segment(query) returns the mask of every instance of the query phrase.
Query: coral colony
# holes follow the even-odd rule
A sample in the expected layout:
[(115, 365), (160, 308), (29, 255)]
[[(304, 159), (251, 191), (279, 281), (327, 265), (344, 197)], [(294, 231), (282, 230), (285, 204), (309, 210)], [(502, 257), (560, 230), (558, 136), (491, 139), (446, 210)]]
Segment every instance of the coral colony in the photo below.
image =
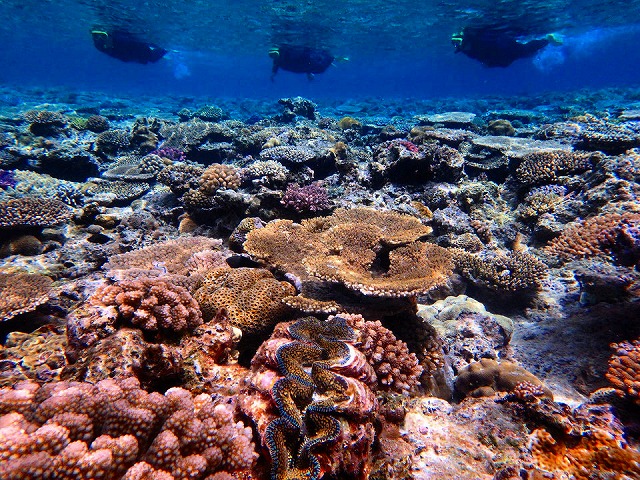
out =
[[(532, 99), (495, 99), (491, 111), (481, 100), (416, 101), (413, 115), (401, 119), (364, 100), (352, 117), (300, 97), (256, 104), (249, 114), (230, 101), (186, 109), (168, 99), (159, 106), (121, 99), (126, 114), (116, 115), (96, 98), (91, 115), (72, 114), (61, 106), (20, 111), (3, 123), (0, 141), (0, 479), (242, 480), (397, 479), (640, 479), (637, 419), (640, 413), (640, 202), (640, 122), (591, 108), (597, 101), (571, 97), (571, 116), (558, 97), (542, 111)], [(164, 110), (162, 121), (148, 114)]]

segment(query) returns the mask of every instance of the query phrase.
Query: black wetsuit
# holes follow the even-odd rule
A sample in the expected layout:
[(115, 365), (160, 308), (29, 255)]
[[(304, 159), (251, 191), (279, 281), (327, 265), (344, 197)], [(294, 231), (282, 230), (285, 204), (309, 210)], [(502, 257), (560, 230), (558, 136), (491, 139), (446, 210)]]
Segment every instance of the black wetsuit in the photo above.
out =
[(549, 40), (545, 39), (532, 40), (526, 43), (519, 42), (511, 36), (505, 33), (493, 30), (469, 30), (465, 29), (461, 44), (456, 47), (456, 53), (461, 52), (471, 58), (478, 60), (485, 65), (489, 67), (507, 67), (516, 60), (522, 58), (530, 57), (549, 44)]
[(151, 43), (140, 41), (130, 34), (116, 31), (107, 33), (99, 32), (92, 32), (93, 39), (95, 47), (100, 51), (110, 56), (126, 62), (135, 62), (144, 64), (160, 60), (168, 51), (163, 48)]
[(291, 72), (300, 73), (313, 74), (322, 73), (332, 64), (335, 58), (329, 51), (322, 49), (316, 49), (308, 47), (283, 45), (278, 48), (279, 55), (273, 59), (273, 65), (272, 72), (274, 76), (280, 68)]

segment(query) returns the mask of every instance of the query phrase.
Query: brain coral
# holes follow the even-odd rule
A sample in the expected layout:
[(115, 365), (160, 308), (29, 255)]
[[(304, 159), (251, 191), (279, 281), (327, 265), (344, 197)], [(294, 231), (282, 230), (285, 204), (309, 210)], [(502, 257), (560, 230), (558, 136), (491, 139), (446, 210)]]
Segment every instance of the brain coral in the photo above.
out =
[(263, 331), (283, 320), (288, 310), (282, 299), (295, 294), (295, 289), (290, 283), (277, 281), (268, 270), (249, 268), (218, 268), (206, 274), (201, 287), (194, 293), (194, 297), (200, 305), (204, 316), (207, 321), (214, 317), (221, 308), (225, 311), (231, 324), (239, 328), (245, 333), (254, 333)]
[(0, 228), (29, 227), (48, 227), (58, 225), (65, 222), (71, 218), (71, 211), (69, 207), (61, 201), (49, 198), (34, 198), (24, 197), (20, 198), (11, 199), (0, 202)]
[(8, 320), (19, 314), (32, 311), (38, 306), (48, 301), (51, 291), (53, 282), (49, 277), (37, 274), (17, 273), (0, 273), (0, 322)]
[(35, 383), (23, 382), (12, 388), (0, 389), (0, 459), (0, 476), (5, 479), (48, 478), (71, 479), (151, 479), (200, 479), (217, 472), (232, 472), (249, 475), (258, 457), (250, 430), (240, 419), (233, 399), (228, 397), (214, 399), (206, 394), (195, 396), (182, 388), (171, 388), (164, 395), (143, 391), (135, 379), (129, 378), (121, 381), (105, 380), (94, 385), (80, 382), (55, 382), (42, 387)]

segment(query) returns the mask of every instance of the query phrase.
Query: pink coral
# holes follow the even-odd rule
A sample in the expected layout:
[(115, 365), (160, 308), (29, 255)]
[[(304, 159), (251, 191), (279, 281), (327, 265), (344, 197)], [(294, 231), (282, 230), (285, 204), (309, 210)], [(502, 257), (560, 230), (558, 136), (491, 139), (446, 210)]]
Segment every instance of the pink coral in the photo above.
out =
[(106, 380), (93, 385), (79, 382), (56, 382), (40, 388), (36, 383), (23, 382), (12, 388), (0, 389), (0, 443), (0, 476), (4, 479), (33, 478), (104, 478), (145, 479), (201, 478), (216, 472), (249, 472), (254, 468), (257, 458), (251, 430), (239, 420), (235, 404), (231, 398), (220, 398), (215, 401), (208, 395), (194, 396), (186, 390), (174, 388), (163, 394), (142, 391), (137, 381), (131, 378), (122, 381)]

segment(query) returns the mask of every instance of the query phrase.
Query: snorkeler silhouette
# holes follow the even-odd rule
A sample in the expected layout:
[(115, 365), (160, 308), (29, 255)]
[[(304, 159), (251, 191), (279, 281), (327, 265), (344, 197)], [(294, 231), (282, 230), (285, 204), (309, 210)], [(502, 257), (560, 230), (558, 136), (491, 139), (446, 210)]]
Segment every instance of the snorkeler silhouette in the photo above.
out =
[(273, 62), (271, 79), (273, 80), (276, 74), (280, 68), (284, 70), (296, 73), (305, 73), (310, 80), (313, 79), (314, 74), (323, 73), (327, 68), (333, 64), (334, 60), (339, 61), (345, 61), (349, 59), (345, 57), (334, 57), (327, 49), (320, 49), (303, 46), (282, 45), (274, 48), (269, 51), (269, 55)]
[(463, 52), (466, 56), (477, 60), (488, 67), (507, 67), (516, 60), (533, 56), (540, 50), (550, 44), (558, 45), (562, 43), (554, 34), (549, 34), (543, 39), (536, 39), (525, 42), (521, 42), (507, 33), (491, 27), (465, 27), (462, 32), (452, 35), (451, 40), (455, 48), (455, 53)]
[(151, 62), (157, 62), (169, 51), (157, 45), (139, 40), (129, 33), (121, 31), (107, 31), (94, 28), (91, 32), (95, 47), (100, 51), (110, 56), (125, 62), (135, 62), (145, 64)]

